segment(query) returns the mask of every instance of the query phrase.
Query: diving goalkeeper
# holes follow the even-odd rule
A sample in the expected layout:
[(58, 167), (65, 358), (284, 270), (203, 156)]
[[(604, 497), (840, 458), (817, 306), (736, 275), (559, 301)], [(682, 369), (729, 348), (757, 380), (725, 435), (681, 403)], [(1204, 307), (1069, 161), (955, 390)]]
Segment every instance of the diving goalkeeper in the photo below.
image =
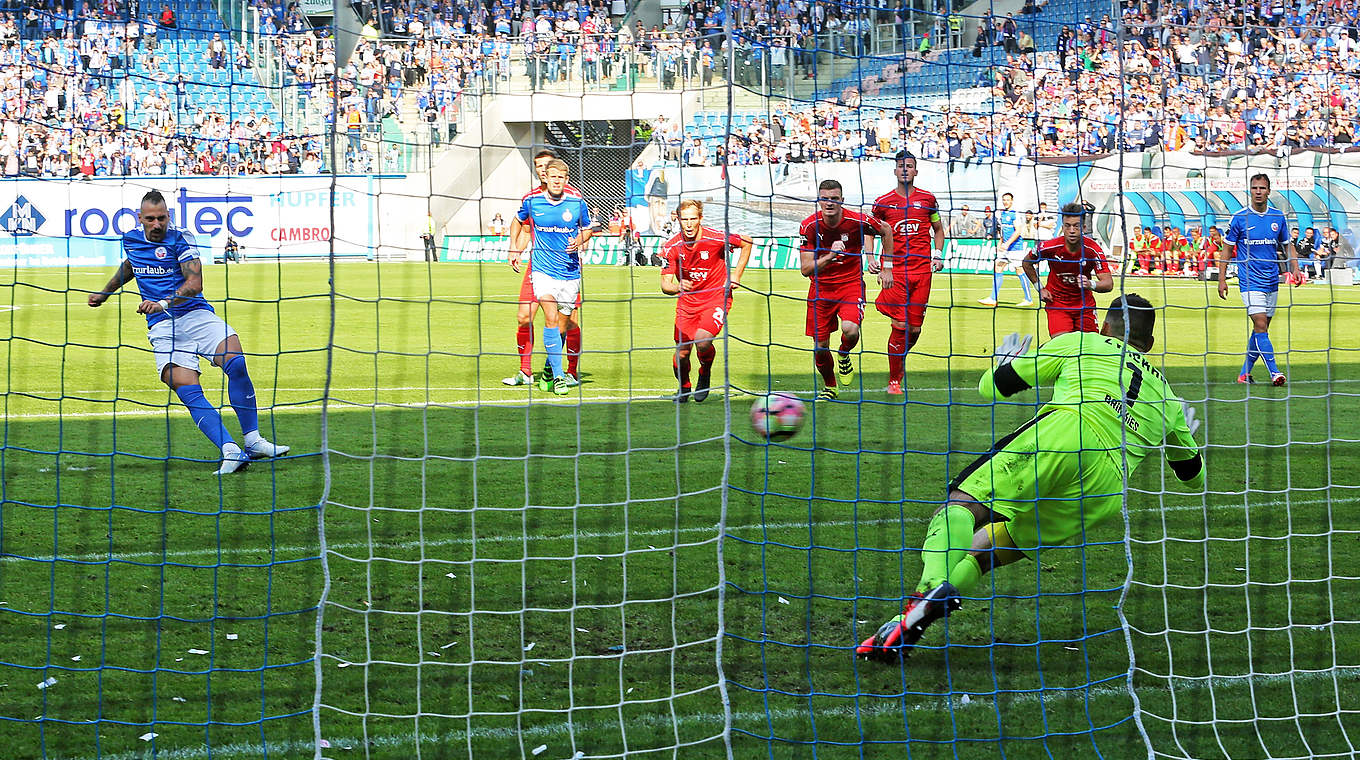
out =
[(946, 503), (931, 519), (922, 547), (923, 573), (914, 593), (907, 599), (904, 611), (855, 648), (857, 656), (894, 663), (910, 651), (930, 624), (960, 607), (962, 598), (973, 597), (985, 572), (1017, 561), (1040, 548), (1066, 544), (1121, 513), (1124, 462), (1131, 474), (1148, 454), (1162, 450), (1177, 478), (1192, 489), (1203, 489), (1203, 462), (1193, 434), (1198, 427), (1193, 408), (1181, 401), (1144, 354), (1152, 348), (1155, 313), (1149, 301), (1133, 293), (1112, 302), (1099, 333), (1069, 332), (1051, 340), (1029, 354), (1030, 336), (1010, 335), (996, 351), (997, 366), (983, 374), (978, 389), (985, 398), (1008, 397), (1042, 384), (1052, 386), (1052, 397), (1037, 416), (994, 444), (993, 449), (966, 467), (951, 483)]

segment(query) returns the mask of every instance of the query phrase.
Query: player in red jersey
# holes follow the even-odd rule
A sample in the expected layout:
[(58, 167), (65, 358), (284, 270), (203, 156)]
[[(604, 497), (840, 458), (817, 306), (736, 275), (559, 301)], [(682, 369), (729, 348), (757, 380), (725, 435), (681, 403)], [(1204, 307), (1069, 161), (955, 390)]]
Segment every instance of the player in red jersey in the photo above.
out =
[[(532, 260), (523, 268), (524, 274), (521, 285), (517, 318), (517, 348), (520, 358), (520, 370), (515, 375), (502, 379), (503, 384), (513, 386), (532, 384), (533, 323), (540, 304), (534, 294), (531, 280)], [(579, 384), (578, 368), (581, 343), (579, 316), (581, 303), (579, 294), (576, 307), (568, 317), (568, 328), (562, 333), (567, 359), (566, 378), (569, 386)], [(509, 238), (509, 260), (513, 270), (519, 272), (520, 257), (529, 246), (533, 235), (530, 226), (521, 222), (512, 214)], [(523, 197), (543, 192), (546, 187), (546, 171), (548, 163), (559, 156), (552, 149), (543, 149), (534, 155), (533, 164), (539, 185)], [(580, 196), (579, 191), (568, 185), (564, 193)]]
[[(732, 295), (742, 277), (752, 250), (752, 238), (738, 234), (727, 235), (702, 225), (703, 205), (698, 199), (681, 200), (677, 213), (680, 231), (662, 245), (661, 290), (668, 295), (678, 295), (674, 336), (676, 348), (672, 364), (680, 386), (674, 400), (683, 404), (692, 397), (697, 404), (708, 397), (713, 363), (716, 353), (713, 340), (722, 331), (732, 303)], [(691, 391), (690, 376), (690, 356), (692, 348), (698, 355), (700, 365), (697, 382)], [(730, 251), (738, 252), (737, 259), (729, 274), (727, 260)]]
[(1038, 261), (1047, 261), (1049, 271), (1046, 285), (1039, 288), (1040, 299), (1046, 311), (1050, 337), (1073, 331), (1096, 332), (1095, 303), (1092, 292), (1106, 293), (1113, 289), (1113, 280), (1108, 263), (1098, 243), (1083, 234), (1085, 209), (1080, 203), (1073, 202), (1062, 206), (1062, 236), (1044, 242), (1027, 256), (1023, 263), (1024, 272), (1032, 283), (1039, 285)]
[[(849, 355), (859, 341), (865, 298), (863, 277), (865, 236), (879, 236), (882, 251), (892, 251), (892, 231), (890, 225), (854, 211), (845, 211), (842, 187), (836, 180), (823, 180), (818, 187), (818, 210), (801, 223), (800, 272), (810, 279), (805, 333), (814, 341), (814, 363), (824, 382), (824, 386), (817, 396), (818, 400), (838, 398), (837, 374), (841, 385), (848, 385), (853, 378), (854, 368)], [(878, 274), (880, 284), (886, 289), (892, 286), (892, 272), (882, 270), (871, 252), (868, 258), (870, 271)], [(840, 326), (839, 364), (834, 366), (829, 348), (830, 334)]]
[(891, 275), (891, 286), (883, 289), (875, 300), (877, 310), (890, 319), (892, 329), (887, 343), (889, 375), (887, 392), (892, 395), (902, 395), (905, 356), (919, 339), (929, 295), (933, 273), (943, 268), (943, 251), (945, 244), (945, 228), (939, 214), (937, 201), (932, 193), (915, 187), (913, 183), (917, 173), (917, 159), (910, 153), (903, 149), (896, 156), (897, 187), (873, 201), (872, 216), (892, 228), (893, 252), (881, 251), (881, 269)]

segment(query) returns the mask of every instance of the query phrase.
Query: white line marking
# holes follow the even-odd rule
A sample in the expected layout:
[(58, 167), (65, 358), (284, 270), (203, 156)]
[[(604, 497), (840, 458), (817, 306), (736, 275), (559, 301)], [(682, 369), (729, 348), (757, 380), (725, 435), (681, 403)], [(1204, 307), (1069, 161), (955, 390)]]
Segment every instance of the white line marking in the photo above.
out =
[[(958, 692), (905, 706), (900, 699), (861, 697), (854, 707), (829, 707), (817, 710), (815, 717), (821, 720), (872, 718), (926, 712), (991, 711), (1018, 705), (1047, 704), (1078, 700), (1128, 697), (1129, 689), (1120, 681), (1088, 687), (1051, 688), (1005, 695), (999, 706), (995, 695), (976, 692)], [(323, 736), (332, 748), (353, 748), (365, 753), (374, 749), (410, 749), (426, 745), (444, 748), (466, 744), (469, 739), (488, 739), (512, 742), (520, 738), (585, 737), (597, 732), (612, 734), (625, 727), (617, 722), (577, 722), (564, 710), (559, 723), (513, 728), (478, 728), (450, 731), (442, 734), (410, 733), (370, 735), (365, 738)], [(1275, 674), (1222, 675), (1173, 679), (1177, 694), (1193, 690), (1321, 682), (1354, 681), (1360, 678), (1360, 668), (1339, 666), (1333, 670)], [(157, 748), (157, 760), (199, 760), (203, 758), (259, 758), (266, 747), (259, 744), (238, 743), (213, 747)], [(725, 716), (721, 713), (682, 713), (670, 716), (645, 713), (630, 716), (627, 725), (638, 727), (712, 726), (715, 733), (692, 742), (719, 739)], [(781, 708), (732, 714), (735, 727), (763, 731), (770, 722), (783, 723), (798, 721), (808, 725), (809, 711)], [(268, 743), (269, 754), (290, 757), (310, 756), (316, 748), (310, 740)], [(133, 752), (100, 755), (103, 760), (141, 760), (146, 752)], [(1143, 695), (1167, 694), (1169, 689), (1141, 685), (1134, 690)], [(760, 739), (738, 736), (734, 741), (760, 743)], [(1204, 722), (1185, 720), (1200, 728)], [(420, 713), (425, 718), (437, 717), (430, 713)], [(467, 716), (447, 716), (464, 721)], [(503, 717), (483, 713), (479, 717)]]
[[(333, 554), (378, 549), (409, 550), (480, 544), (520, 543), (632, 537), (654, 537), (698, 533), (712, 534), (689, 545), (717, 540), (718, 534), (716, 525), (622, 531), (578, 531), (563, 534), (516, 536), (454, 537), (408, 542), (332, 543), (327, 545)], [(132, 561), (244, 555), (279, 554), (289, 558), (317, 555), (318, 546), (262, 546), (256, 548), (230, 547), (121, 553), (105, 553), (64, 556), (60, 559), (76, 562)], [(908, 523), (925, 524), (932, 518), (928, 515), (861, 520), (803, 521), (728, 525), (728, 534), (741, 538), (741, 531), (751, 531), (821, 528), (867, 527)], [(1360, 496), (1338, 496), (1327, 498), (1259, 501), (1251, 504), (1251, 508), (1271, 508), (1328, 504), (1347, 504), (1360, 502)], [(1197, 504), (1135, 507), (1130, 512), (1177, 512), (1202, 511), (1207, 507)], [(0, 557), (0, 564), (30, 561), (53, 562), (53, 556), (18, 557), (11, 554)], [(1209, 509), (1244, 509), (1242, 504), (1214, 504)], [(426, 558), (431, 563), (448, 564), (456, 561)], [(399, 563), (420, 564), (421, 560), (391, 560)]]
[[(480, 394), (476, 399), (433, 400), (426, 402), (360, 401), (334, 395), (331, 400), (331, 412), (394, 408), (411, 409), (436, 409), (445, 407), (550, 405), (555, 406), (574, 406), (590, 402), (649, 401), (666, 400), (674, 391), (674, 387), (654, 388), (628, 388), (592, 387), (592, 391), (622, 391), (616, 394), (559, 397), (536, 392), (531, 396), (525, 395), (528, 389), (512, 388), (497, 383), (476, 387), (401, 387), (379, 388), (378, 391), (462, 390)], [(180, 410), (177, 404), (152, 409), (131, 409), (115, 411), (47, 413), (7, 413), (3, 418), (11, 420), (34, 420), (158, 416), (166, 414), (168, 410)], [(321, 403), (295, 404), (277, 402), (259, 410), (277, 414), (321, 411)], [(975, 385), (947, 387), (907, 388), (908, 392), (970, 392), (976, 389)], [(1360, 379), (1335, 379), (1331, 380), (1301, 380), (1290, 384), (1296, 386), (1316, 384), (1336, 386), (1359, 381)], [(777, 387), (772, 392), (791, 393), (810, 400), (817, 389)], [(1250, 398), (1189, 398), (1190, 403), (1243, 403)], [(1256, 399), (1284, 400), (1290, 398), (1305, 400), (1320, 400), (1318, 396), (1279, 396), (1250, 396)], [(887, 395), (883, 389), (864, 389), (860, 397), (874, 398)], [(332, 388), (332, 393), (373, 392), (373, 388)], [(755, 397), (753, 392), (733, 389), (734, 400)], [(721, 407), (721, 387), (716, 387), (710, 403), (715, 407)], [(90, 404), (115, 402), (78, 400), (62, 397), (68, 404)], [(282, 392), (322, 391), (318, 388), (278, 388)], [(96, 391), (67, 391), (74, 395), (101, 393), (108, 389)], [(1338, 391), (1331, 395), (1348, 397), (1355, 394)], [(513, 398), (502, 396), (510, 393), (519, 394)], [(1228, 386), (1234, 383), (1225, 381), (1217, 384)], [(133, 403), (126, 397), (119, 400), (125, 403)], [(40, 395), (46, 391), (29, 392), (34, 395)], [(10, 394), (25, 393), (11, 389)]]

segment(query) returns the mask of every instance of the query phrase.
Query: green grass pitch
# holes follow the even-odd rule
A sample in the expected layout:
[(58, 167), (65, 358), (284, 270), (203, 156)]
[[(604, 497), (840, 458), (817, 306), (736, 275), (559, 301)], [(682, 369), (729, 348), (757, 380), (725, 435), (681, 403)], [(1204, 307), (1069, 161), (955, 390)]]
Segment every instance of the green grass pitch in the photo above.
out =
[[(0, 278), (0, 356), (5, 368), (0, 520), (0, 741), (9, 757), (235, 758), (312, 756), (314, 699), (328, 757), (409, 758), (629, 756), (681, 744), (680, 757), (723, 757), (724, 711), (715, 668), (721, 646), (735, 757), (949, 757), (1142, 756), (1133, 694), (1158, 752), (1198, 758), (1347, 755), (1360, 725), (1360, 642), (1354, 510), (1360, 491), (1355, 395), (1360, 389), (1360, 291), (1316, 285), (1287, 290), (1271, 335), (1291, 380), (1286, 388), (1234, 384), (1248, 328), (1239, 301), (1221, 302), (1201, 284), (1139, 280), (1126, 285), (1162, 305), (1154, 358), (1206, 422), (1210, 494), (1185, 495), (1154, 460), (1131, 478), (1127, 552), (1120, 524), (996, 574), (993, 600), (976, 600), (929, 634), (904, 668), (854, 662), (846, 649), (894, 613), (919, 573), (918, 543), (950, 475), (1035, 411), (1034, 393), (995, 407), (981, 403), (974, 386), (997, 338), (1015, 330), (1045, 333), (1037, 310), (979, 308), (989, 277), (937, 276), (923, 338), (908, 360), (907, 404), (885, 396), (887, 322), (869, 308), (855, 391), (811, 408), (805, 429), (782, 448), (759, 445), (745, 418), (752, 392), (814, 390), (802, 300), (807, 282), (793, 272), (749, 271), (717, 369), (730, 377), (731, 438), (724, 437), (725, 394), (683, 407), (668, 401), (673, 303), (660, 295), (656, 270), (591, 269), (586, 274), (584, 384), (566, 399), (500, 385), (513, 372), (516, 277), (502, 265), (254, 264), (207, 268), (207, 294), (242, 335), (270, 438), (293, 446), (294, 456), (219, 482), (213, 450), (156, 377), (132, 294), (91, 311), (83, 301), (109, 272), (16, 270)], [(1124, 637), (1116, 608), (1127, 576), (1130, 637)], [(220, 372), (203, 374), (208, 395), (226, 408)], [(725, 503), (727, 538), (715, 530)]]

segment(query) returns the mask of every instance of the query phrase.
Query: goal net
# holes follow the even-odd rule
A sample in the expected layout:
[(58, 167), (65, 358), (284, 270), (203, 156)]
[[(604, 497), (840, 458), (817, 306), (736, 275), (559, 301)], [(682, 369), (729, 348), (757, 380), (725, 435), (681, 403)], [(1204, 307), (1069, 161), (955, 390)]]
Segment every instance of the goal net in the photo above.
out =
[[(1058, 0), (1040, 4), (683, 6), (621, 15), (586, 4), (523, 16), (474, 5), (192, 2), (154, 8), (111, 1), (88, 13), (0, 7), (1, 89), (19, 93), (0, 130), (0, 318), (5, 367), (0, 489), (0, 737), (22, 757), (857, 757), (887, 753), (1269, 758), (1351, 756), (1358, 695), (1347, 508), (1357, 497), (1357, 440), (1345, 425), (1356, 395), (1355, 213), (1352, 78), (1316, 60), (1350, 61), (1350, 37), (1326, 15), (1255, 20), (1206, 2), (1190, 10)], [(1096, 293), (1097, 322), (1115, 294), (1139, 292), (1157, 309), (1150, 363), (1197, 412), (1208, 490), (1188, 492), (1156, 451), (1120, 484), (1120, 515), (989, 574), (899, 662), (860, 661), (854, 648), (900, 611), (921, 578), (927, 533), (953, 479), (1041, 410), (1049, 388), (994, 402), (976, 389), (1006, 334), (1050, 335), (1038, 288), (1004, 262), (1061, 233), (1061, 208), (1072, 202), (1109, 261), (1113, 293)], [(119, 242), (151, 189), (164, 192), (173, 225), (194, 235), (207, 301), (240, 334), (265, 437), (292, 452), (216, 477), (221, 455), (156, 370), (136, 284), (89, 309), (123, 258)], [(829, 338), (850, 362), (830, 400), (814, 359), (800, 226), (821, 211), (824, 180), (839, 182), (844, 210), (868, 215), (897, 184), (895, 155), (916, 157), (915, 187), (934, 193), (943, 233), (919, 337), (906, 353), (901, 396), (887, 390), (895, 337), (869, 270), (858, 342)], [(702, 200), (702, 225), (752, 240), (741, 281), (722, 310), (708, 396), (695, 394), (707, 347), (679, 332), (662, 262), (681, 200)], [(1281, 282), (1268, 344), (1253, 336), (1236, 265), (1220, 301), (1214, 257), (1261, 173), (1302, 257), (1308, 283)], [(582, 247), (582, 304), (557, 330), (530, 308), (534, 282), (507, 264), (526, 243), (510, 233), (523, 210), (540, 249), (579, 196), (594, 237)], [(751, 404), (774, 393), (802, 400), (801, 430), (773, 443), (751, 427)], [(204, 396), (238, 435), (228, 376), (201, 361)], [(546, 151), (565, 162), (571, 192), (543, 200), (533, 158)], [(1239, 383), (1244, 358), (1266, 345), (1288, 382)], [(1248, 76), (1262, 65), (1281, 75), (1277, 92)]]

